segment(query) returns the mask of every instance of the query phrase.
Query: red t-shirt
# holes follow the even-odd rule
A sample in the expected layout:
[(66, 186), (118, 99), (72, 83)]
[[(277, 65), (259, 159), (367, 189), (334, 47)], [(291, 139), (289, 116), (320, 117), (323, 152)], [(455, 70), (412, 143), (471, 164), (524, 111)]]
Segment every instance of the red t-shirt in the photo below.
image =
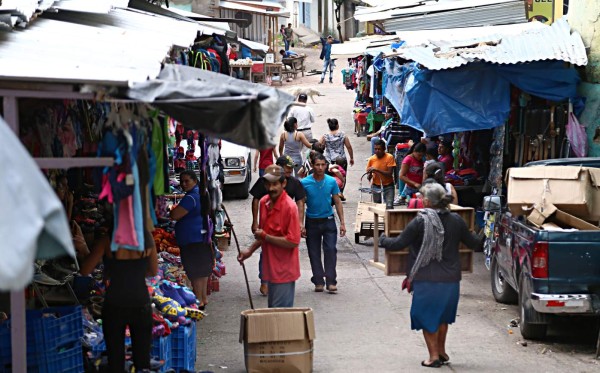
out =
[[(300, 244), (300, 225), (297, 205), (288, 195), (284, 190), (272, 208), (269, 194), (265, 196), (259, 202), (260, 213), (259, 228), (265, 231), (266, 235), (285, 237), (288, 241)], [(296, 281), (300, 276), (299, 251), (297, 246), (292, 249), (282, 248), (264, 241), (262, 242), (262, 280), (274, 283), (286, 283)]]
[(416, 159), (412, 155), (408, 155), (403, 158), (402, 165), (407, 164), (408, 166), (407, 178), (416, 183), (422, 184), (423, 180), (423, 173), (424, 161)]
[(271, 149), (259, 150), (259, 163), (258, 168), (261, 169), (266, 169), (268, 166), (273, 164), (273, 154), (274, 148), (269, 148)]
[(447, 172), (453, 170), (453, 166), (454, 160), (452, 155), (448, 154), (447, 154), (443, 156), (441, 154), (438, 158), (438, 160), (443, 163), (445, 168), (443, 172)]

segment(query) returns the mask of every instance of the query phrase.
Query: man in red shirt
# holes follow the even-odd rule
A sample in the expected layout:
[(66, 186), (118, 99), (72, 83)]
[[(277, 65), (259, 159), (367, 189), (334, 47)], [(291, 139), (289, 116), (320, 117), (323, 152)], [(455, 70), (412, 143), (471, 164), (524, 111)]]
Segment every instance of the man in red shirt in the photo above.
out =
[(300, 224), (297, 205), (287, 194), (284, 190), (287, 182), (283, 168), (277, 165), (270, 165), (265, 170), (263, 177), (268, 194), (260, 199), (259, 206), (260, 211), (259, 218), (259, 227), (254, 233), (255, 241), (249, 248), (242, 250), (238, 257), (240, 263), (251, 256), (258, 248), (262, 246), (262, 279), (268, 283), (268, 307), (294, 307), (295, 282), (300, 276), (300, 270), (298, 246), (300, 242)]

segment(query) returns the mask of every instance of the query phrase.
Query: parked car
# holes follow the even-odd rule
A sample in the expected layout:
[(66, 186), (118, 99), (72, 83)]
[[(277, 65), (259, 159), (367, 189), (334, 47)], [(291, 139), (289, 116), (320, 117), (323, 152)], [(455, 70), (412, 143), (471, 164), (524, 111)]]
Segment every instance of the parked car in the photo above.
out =
[[(491, 284), (493, 296), (498, 303), (518, 303), (520, 312), (520, 330), (523, 337), (530, 339), (545, 339), (547, 327), (553, 317), (577, 315), (600, 317), (600, 230), (553, 231), (538, 228), (525, 220), (514, 216), (505, 208), (504, 199), (500, 196), (489, 196), (484, 198), (484, 210), (495, 214), (494, 232), (485, 244), (491, 247)], [(525, 166), (580, 166), (600, 168), (600, 158), (560, 159), (533, 162)]]
[(244, 199), (248, 197), (252, 175), (251, 160), (251, 151), (249, 148), (228, 142), (223, 140), (221, 143), (221, 156), (224, 168), (224, 185), (225, 191), (234, 197)]

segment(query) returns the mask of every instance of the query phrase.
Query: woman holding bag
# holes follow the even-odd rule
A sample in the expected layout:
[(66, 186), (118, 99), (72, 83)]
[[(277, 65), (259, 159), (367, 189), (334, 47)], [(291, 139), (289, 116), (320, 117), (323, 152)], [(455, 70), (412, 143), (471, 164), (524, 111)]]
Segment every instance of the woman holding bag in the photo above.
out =
[(214, 267), (214, 261), (213, 250), (209, 243), (205, 242), (205, 233), (203, 230), (203, 221), (198, 178), (194, 171), (187, 170), (180, 173), (180, 184), (182, 188), (186, 193), (179, 204), (170, 212), (170, 217), (177, 222), (175, 226), (175, 235), (177, 243), (181, 251), (181, 261), (186, 273), (192, 284), (193, 290), (197, 298), (201, 302), (199, 307), (202, 311), (208, 303), (207, 298), (207, 289), (208, 279)]
[(403, 283), (403, 287), (414, 293), (411, 308), (411, 329), (422, 330), (429, 354), (429, 359), (421, 362), (424, 367), (438, 368), (450, 360), (445, 344), (449, 324), (454, 323), (459, 299), (459, 285), (461, 278), (461, 268), (459, 254), (459, 245), (461, 241), (474, 250), (479, 244), (478, 238), (470, 232), (464, 220), (457, 214), (450, 211), (448, 206), (452, 198), (440, 184), (426, 184), (422, 189), (424, 209), (407, 226), (400, 236), (392, 238), (381, 236), (379, 245), (390, 251), (398, 251), (410, 246), (408, 276)]

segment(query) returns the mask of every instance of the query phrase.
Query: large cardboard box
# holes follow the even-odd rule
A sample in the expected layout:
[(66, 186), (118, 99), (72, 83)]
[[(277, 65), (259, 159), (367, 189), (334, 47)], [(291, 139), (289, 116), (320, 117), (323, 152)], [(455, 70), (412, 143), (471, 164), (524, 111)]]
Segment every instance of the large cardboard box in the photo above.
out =
[(241, 314), (240, 343), (244, 343), (244, 351), (246, 368), (248, 373), (263, 373), (274, 372), (299, 373), (312, 372), (313, 360), (313, 341), (315, 337), (314, 319), (312, 309), (308, 308), (272, 308), (266, 309), (245, 310)]
[(534, 167), (510, 168), (507, 174), (507, 186), (508, 190), (507, 197), (508, 206), (513, 215), (528, 215), (532, 206), (552, 204), (563, 211), (586, 220), (598, 220), (600, 216), (600, 210), (596, 209), (595, 205), (600, 203), (600, 170), (596, 169), (577, 166), (540, 166)]

